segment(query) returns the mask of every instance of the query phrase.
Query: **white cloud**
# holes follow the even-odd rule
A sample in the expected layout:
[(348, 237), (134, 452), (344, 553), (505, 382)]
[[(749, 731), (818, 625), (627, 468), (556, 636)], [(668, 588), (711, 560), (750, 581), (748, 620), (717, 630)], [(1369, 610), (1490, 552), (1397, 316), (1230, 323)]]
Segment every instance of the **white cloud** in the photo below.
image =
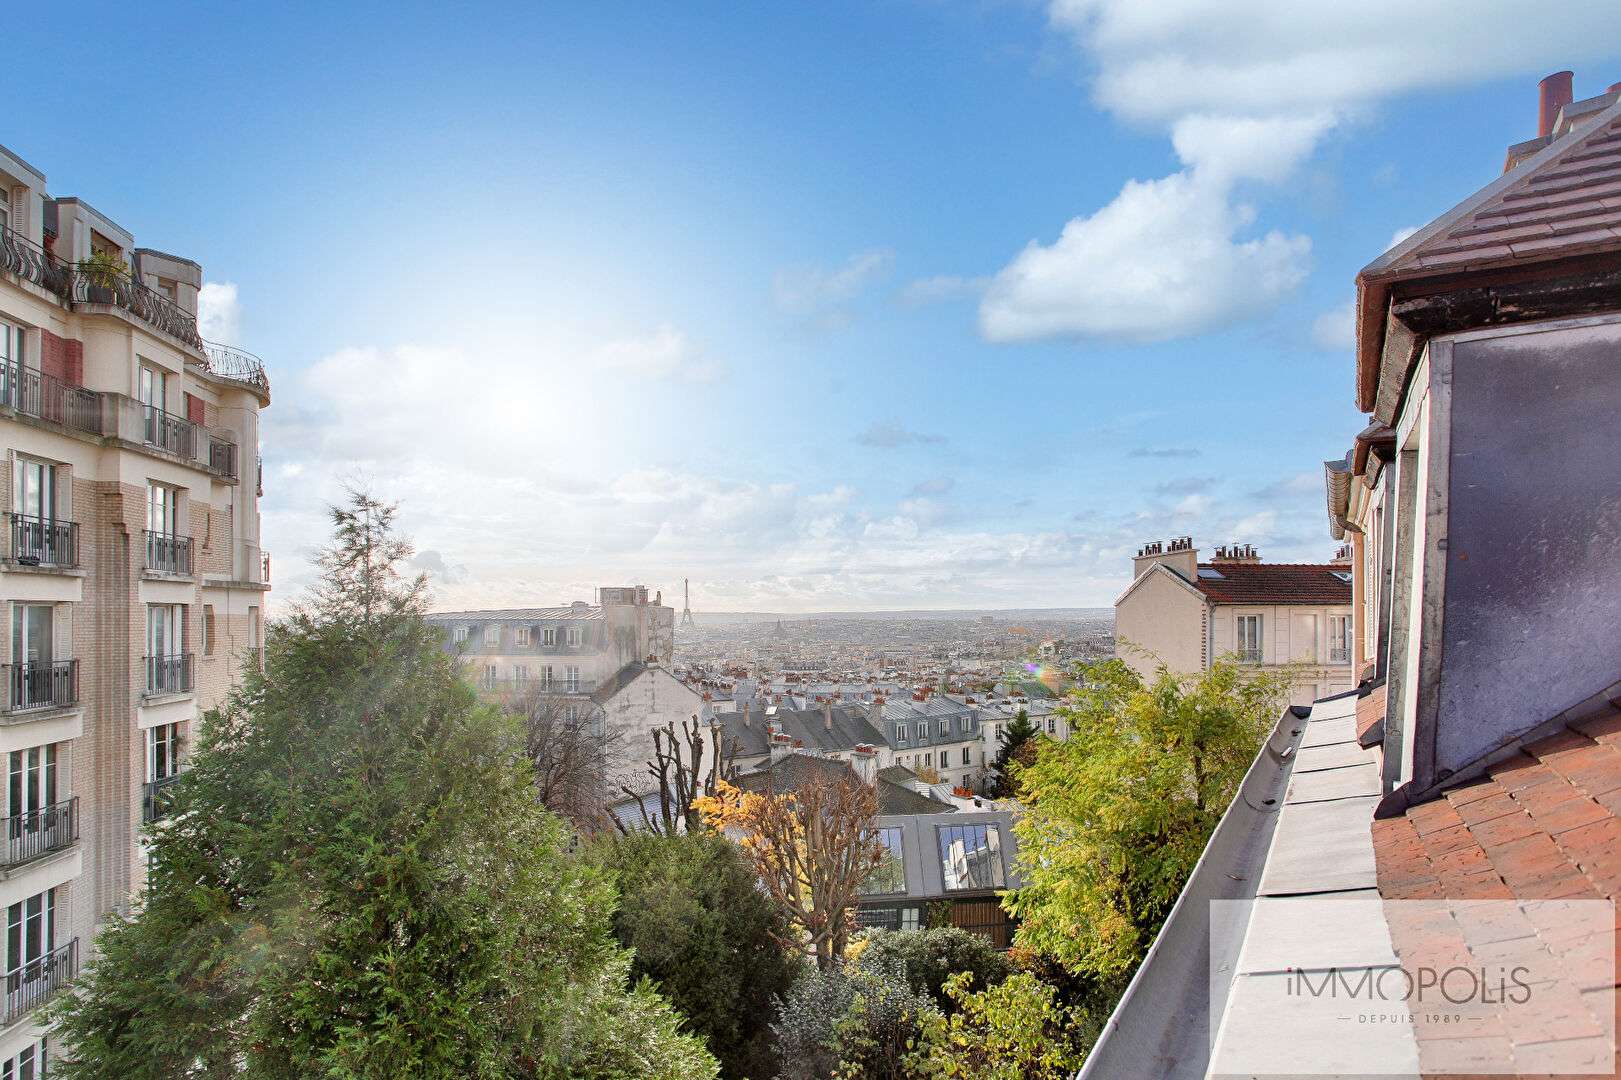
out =
[(695, 382), (716, 382), (727, 373), (723, 364), (706, 356), (681, 330), (666, 324), (647, 335), (610, 342), (599, 351), (598, 360), (601, 367), (624, 371), (630, 374), (650, 379), (678, 379)]
[(1355, 300), (1350, 300), (1317, 316), (1312, 325), (1312, 339), (1317, 346), (1326, 350), (1340, 350), (1352, 348), (1355, 341)]
[(975, 297), (981, 295), (992, 280), (988, 277), (966, 277), (951, 275), (939, 275), (912, 281), (903, 288), (899, 295), (900, 302), (908, 306), (915, 307)]
[(907, 445), (924, 444), (936, 444), (944, 442), (945, 438), (939, 435), (914, 431), (898, 423), (891, 421), (875, 422), (856, 436), (855, 441), (860, 445), (876, 448), (894, 448)]
[(813, 266), (785, 269), (776, 274), (773, 285), (774, 299), (781, 310), (793, 316), (828, 323), (845, 321), (848, 317), (845, 307), (868, 288), (888, 275), (894, 260), (893, 252), (887, 249), (873, 249), (853, 254), (843, 265), (831, 270)]
[(237, 284), (228, 282), (204, 282), (198, 293), (198, 332), (204, 339), (223, 344), (235, 344), (241, 340), (240, 325), (240, 307)]
[(1514, 0), (1445, 0), (1414, 6), (1407, 0), (1379, 0), (1357, 5), (1257, 0), (1051, 0), (1049, 19), (1081, 46), (1094, 69), (1093, 96), (1101, 106), (1127, 121), (1166, 129), (1184, 168), (1166, 178), (1128, 182), (1111, 204), (1072, 219), (1053, 243), (1033, 241), (994, 277), (980, 306), (981, 332), (994, 342), (1056, 337), (1161, 340), (1194, 334), (1265, 313), (1307, 275), (1310, 238), (1257, 228), (1255, 210), (1235, 194), (1239, 182), (1280, 183), (1342, 122), (1383, 99), (1417, 89), (1461, 85), (1513, 74), (1530, 74), (1610, 54), (1621, 31), (1621, 4), (1593, 4), (1555, 19), (1530, 19)]

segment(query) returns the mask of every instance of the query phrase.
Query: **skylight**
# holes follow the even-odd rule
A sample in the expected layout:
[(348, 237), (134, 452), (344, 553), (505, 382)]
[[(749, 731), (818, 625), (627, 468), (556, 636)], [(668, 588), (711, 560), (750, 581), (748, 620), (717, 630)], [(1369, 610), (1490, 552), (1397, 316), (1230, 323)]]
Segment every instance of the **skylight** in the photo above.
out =
[(1336, 570), (1331, 572), (1332, 575), (1343, 582), (1349, 584), (1352, 582), (1352, 574), (1347, 571)]
[(1203, 579), (1212, 580), (1217, 580), (1224, 579), (1224, 575), (1218, 570), (1212, 567), (1201, 567), (1198, 571), (1198, 576)]

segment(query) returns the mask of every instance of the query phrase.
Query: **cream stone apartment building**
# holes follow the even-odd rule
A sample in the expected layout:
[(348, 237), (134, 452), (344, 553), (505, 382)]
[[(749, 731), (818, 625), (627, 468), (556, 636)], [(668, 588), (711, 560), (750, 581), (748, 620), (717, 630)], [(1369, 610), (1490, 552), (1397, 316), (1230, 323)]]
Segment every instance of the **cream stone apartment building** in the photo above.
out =
[(0, 600), (7, 610), (0, 640), (0, 750), (7, 760), (0, 848), (0, 913), (6, 919), (0, 997), (0, 1078), (42, 1075), (49, 1039), (37, 1019), (40, 1005), (91, 960), (96, 925), (110, 913), (126, 911), (145, 883), (144, 830), (161, 826), (169, 786), (183, 766), (199, 720), (259, 657), (270, 561), (259, 545), (259, 411), (270, 403), (264, 367), (248, 353), (202, 341), (195, 323), (202, 268), (190, 260), (137, 246), (129, 233), (81, 199), (51, 197), (42, 172), (0, 147), (0, 444), (6, 460), (0, 470)]
[(1354, 688), (1352, 578), (1349, 549), (1342, 549), (1335, 561), (1323, 564), (1263, 563), (1252, 545), (1218, 547), (1211, 561), (1201, 562), (1190, 537), (1145, 543), (1133, 560), (1133, 581), (1115, 603), (1115, 627), (1118, 655), (1145, 677), (1162, 663), (1176, 673), (1192, 673), (1208, 669), (1213, 660), (1231, 654), (1242, 663), (1265, 667), (1297, 666), (1291, 702), (1301, 704)]

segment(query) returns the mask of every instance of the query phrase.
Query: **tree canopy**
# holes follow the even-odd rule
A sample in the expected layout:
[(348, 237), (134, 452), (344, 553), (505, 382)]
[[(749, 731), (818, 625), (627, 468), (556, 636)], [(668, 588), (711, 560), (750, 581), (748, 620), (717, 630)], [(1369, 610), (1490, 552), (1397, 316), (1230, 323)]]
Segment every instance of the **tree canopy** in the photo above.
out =
[(151, 832), (148, 887), (132, 917), (111, 922), (98, 939), (101, 956), (52, 1010), (67, 1051), (52, 1075), (73, 1080), (321, 1077), (342, 1080), (397, 1078), (677, 1078), (714, 1076), (715, 1062), (650, 986), (629, 984), (629, 958), (611, 934), (612, 886), (602, 873), (569, 854), (569, 830), (537, 800), (521, 723), (478, 701), (424, 617), (425, 586), (398, 573), (411, 548), (393, 532), (394, 508), (359, 494), (332, 512), (335, 540), (321, 557), (322, 578), (309, 599), (268, 629), (263, 670), (249, 665), (242, 686), (210, 717), (176, 792), (170, 820)]
[(1073, 733), (1068, 741), (1046, 745), (1032, 764), (1012, 767), (1027, 809), (1015, 825), (1023, 887), (1004, 902), (1020, 920), (1016, 941), (1022, 947), (1052, 956), (1071, 969), (1106, 981), (1130, 969), (1139, 960), (1182, 887), (1286, 698), (1289, 672), (1262, 673), (1222, 660), (1205, 672), (1181, 677), (1161, 668), (1147, 681), (1120, 659), (1086, 664), (1080, 682), (1060, 708)]

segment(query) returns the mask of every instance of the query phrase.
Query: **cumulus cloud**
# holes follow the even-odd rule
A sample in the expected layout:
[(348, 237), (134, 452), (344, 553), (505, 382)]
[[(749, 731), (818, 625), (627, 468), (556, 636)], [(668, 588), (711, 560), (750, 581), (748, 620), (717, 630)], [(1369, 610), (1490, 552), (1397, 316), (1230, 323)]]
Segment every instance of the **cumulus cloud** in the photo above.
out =
[(910, 445), (943, 443), (946, 439), (940, 435), (916, 432), (892, 421), (875, 422), (855, 436), (855, 442), (860, 445), (875, 448), (895, 448)]
[(650, 334), (609, 342), (598, 351), (598, 362), (601, 367), (651, 379), (675, 379), (705, 383), (717, 381), (726, 374), (724, 365), (708, 357), (678, 328), (665, 323)]
[(1621, 4), (1594, 5), (1567, 19), (1530, 21), (1514, 0), (1443, 0), (1415, 7), (1404, 0), (1379, 0), (1357, 5), (1314, 3), (1279, 4), (1270, 0), (1052, 0), (1050, 23), (1077, 42), (1094, 71), (1093, 96), (1099, 105), (1128, 122), (1166, 130), (1184, 168), (1166, 177), (1128, 182), (1109, 205), (1071, 219), (1053, 241), (1033, 240), (993, 278), (980, 305), (980, 332), (994, 342), (1059, 337), (1150, 341), (1187, 336), (1263, 314), (1289, 294), (1309, 272), (1310, 239), (1263, 227), (1239, 185), (1276, 185), (1287, 179), (1333, 129), (1383, 99), (1413, 90), (1460, 85), (1607, 56), (1621, 30)]
[(227, 344), (235, 344), (241, 340), (240, 325), (241, 312), (237, 285), (229, 282), (204, 282), (198, 292), (198, 333), (207, 340)]
[(1349, 300), (1344, 303), (1317, 316), (1312, 325), (1312, 340), (1320, 348), (1327, 350), (1341, 350), (1353, 347), (1355, 339), (1355, 300)]
[(849, 321), (848, 305), (870, 287), (888, 276), (894, 261), (893, 252), (887, 249), (871, 249), (853, 255), (837, 268), (807, 266), (785, 269), (776, 274), (773, 285), (774, 299), (779, 309), (790, 315), (823, 327), (836, 327)]

